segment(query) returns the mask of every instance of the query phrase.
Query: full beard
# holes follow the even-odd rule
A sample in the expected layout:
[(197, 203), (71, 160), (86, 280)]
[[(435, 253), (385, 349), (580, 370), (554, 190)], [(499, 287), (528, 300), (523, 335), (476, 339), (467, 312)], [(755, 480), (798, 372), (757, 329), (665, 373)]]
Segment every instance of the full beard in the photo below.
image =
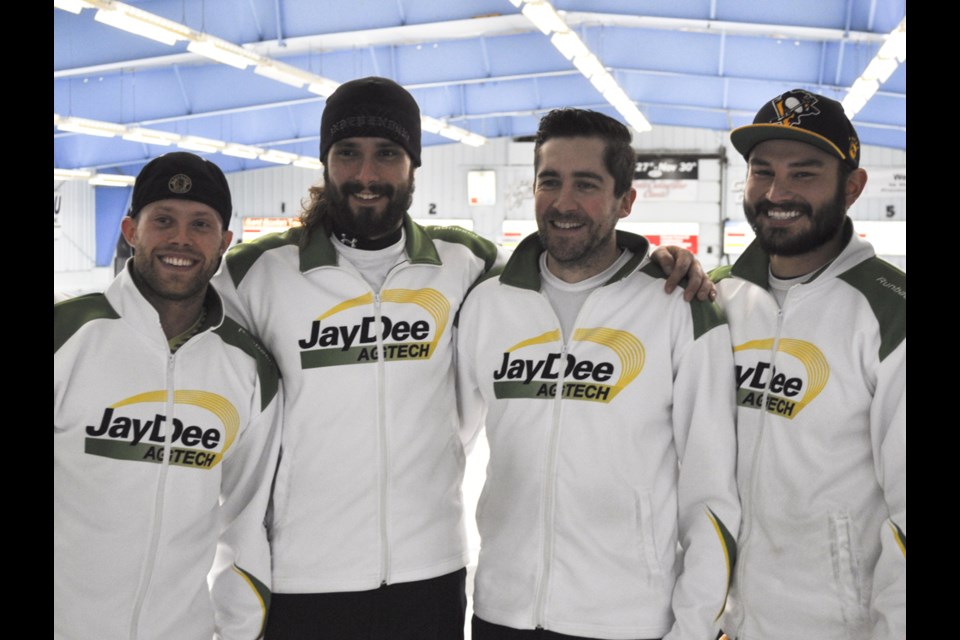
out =
[[(820, 207), (814, 212), (810, 205), (800, 202), (793, 202), (774, 204), (765, 198), (753, 205), (744, 201), (744, 211), (747, 219), (754, 230), (761, 246), (768, 254), (787, 257), (802, 255), (815, 250), (835, 238), (843, 226), (846, 214), (845, 194), (839, 188), (832, 201)], [(794, 210), (811, 220), (811, 227), (802, 233), (797, 233), (791, 228), (770, 227), (762, 222), (769, 219), (767, 214), (770, 209)]]
[[(358, 182), (347, 182), (338, 187), (328, 180), (325, 187), (331, 218), (336, 229), (347, 234), (366, 239), (378, 239), (391, 233), (402, 227), (404, 215), (412, 204), (414, 183), (412, 173), (407, 184), (396, 188), (392, 185), (376, 183), (365, 187)], [(374, 207), (359, 206), (355, 211), (348, 201), (349, 196), (365, 192), (385, 196), (388, 200), (386, 207), (381, 214)]]

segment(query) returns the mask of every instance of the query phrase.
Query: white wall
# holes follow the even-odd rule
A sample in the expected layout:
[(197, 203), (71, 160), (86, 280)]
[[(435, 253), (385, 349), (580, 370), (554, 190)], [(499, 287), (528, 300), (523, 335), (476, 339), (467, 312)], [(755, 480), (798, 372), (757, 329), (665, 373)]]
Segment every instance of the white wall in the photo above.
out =
[[(510, 139), (494, 139), (478, 149), (457, 143), (424, 148), (410, 214), (422, 219), (473, 218), (475, 232), (498, 242), (504, 219), (533, 219), (533, 143), (514, 143)], [(628, 221), (651, 222), (696, 222), (700, 224), (700, 259), (708, 269), (721, 263), (722, 219), (744, 219), (739, 195), (747, 165), (730, 144), (728, 133), (689, 128), (657, 126), (653, 131), (635, 136), (634, 147), (641, 152), (712, 154), (721, 159), (701, 161), (697, 200), (686, 202), (655, 202), (638, 200)], [(298, 216), (309, 187), (321, 181), (321, 172), (289, 166), (228, 174), (235, 210), (231, 228), (239, 239), (242, 216)], [(95, 221), (94, 190), (82, 182), (55, 183), (55, 207), (59, 202), (61, 231), (54, 247), (55, 288), (70, 271), (69, 288), (87, 271), (97, 284), (104, 279), (92, 271), (95, 259), (94, 232)], [(868, 181), (868, 190), (849, 213), (856, 220), (906, 220), (906, 193), (872, 191)], [(902, 174), (905, 186), (906, 158), (905, 151), (865, 146), (862, 151), (862, 166), (877, 177), (872, 186), (880, 184), (885, 177)], [(497, 181), (497, 200), (494, 206), (470, 206), (467, 201), (467, 174), (468, 170), (495, 170)], [(885, 257), (905, 271), (907, 257)]]

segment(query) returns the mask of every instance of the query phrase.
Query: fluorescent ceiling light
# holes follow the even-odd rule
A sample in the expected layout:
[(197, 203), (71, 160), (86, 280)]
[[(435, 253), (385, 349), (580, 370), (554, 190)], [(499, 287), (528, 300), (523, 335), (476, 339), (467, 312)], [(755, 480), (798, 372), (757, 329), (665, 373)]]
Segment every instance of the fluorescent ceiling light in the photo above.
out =
[(66, 169), (54, 168), (54, 180), (67, 180), (88, 179), (93, 175), (91, 171), (87, 170)]
[(340, 84), (336, 82), (328, 79), (321, 79), (319, 80), (315, 80), (310, 83), (308, 87), (308, 91), (324, 97), (327, 97), (333, 93)]
[(123, 140), (163, 146), (169, 146), (179, 140), (181, 136), (177, 134), (169, 132), (157, 130), (147, 129), (137, 127), (129, 130), (123, 136)]
[(885, 42), (863, 72), (855, 81), (842, 101), (842, 105), (848, 118), (852, 119), (876, 93), (882, 83), (886, 82), (895, 70), (898, 63), (906, 60), (906, 16), (898, 25), (889, 35)]
[(898, 27), (891, 32), (887, 40), (878, 52), (877, 57), (893, 58), (902, 63), (906, 58), (906, 18), (904, 17)]
[(591, 84), (602, 94), (618, 86), (612, 75), (606, 72), (602, 73), (599, 73), (590, 78)]
[(528, 1), (521, 10), (522, 14), (528, 18), (544, 35), (548, 35), (552, 32), (564, 32), (569, 30), (568, 26), (555, 10), (552, 5), (548, 2), (539, 1), (535, 2)]
[(127, 131), (125, 126), (112, 123), (81, 118), (68, 117), (61, 119), (57, 126), (60, 130), (104, 137), (115, 137), (123, 134)]
[(440, 135), (459, 142), (465, 137), (466, 133), (464, 130), (448, 125), (444, 125), (438, 132)]
[(135, 182), (135, 177), (116, 174), (97, 174), (88, 180), (89, 184), (95, 186), (100, 186), (123, 187), (132, 186)]
[(578, 56), (588, 55), (589, 51), (577, 34), (571, 31), (554, 33), (551, 37), (551, 42), (567, 60), (571, 60)]
[(421, 130), (431, 133), (438, 134), (445, 124), (434, 118), (427, 116), (423, 116), (421, 119)]
[(83, 8), (95, 8), (91, 4), (82, 0), (54, 0), (54, 7), (74, 13), (79, 14)]
[(573, 62), (576, 67), (583, 75), (589, 79), (598, 73), (606, 71), (595, 55), (591, 53), (574, 58)]
[(293, 165), (303, 168), (317, 170), (322, 170), (323, 166), (319, 159), (302, 156), (293, 161)]
[(99, 9), (95, 15), (95, 20), (116, 28), (169, 45), (174, 45), (179, 39), (186, 39), (186, 34), (174, 29), (170, 25), (180, 26), (175, 23), (165, 24), (169, 22), (146, 12), (137, 11), (133, 8), (123, 5), (122, 8)]
[(898, 65), (896, 59), (875, 57), (866, 68), (861, 77), (867, 80), (876, 80), (881, 84), (887, 81)]
[(299, 158), (298, 154), (297, 154), (271, 149), (259, 155), (259, 159), (269, 162), (280, 164), (290, 164), (295, 160)]
[(484, 137), (474, 133), (469, 133), (459, 141), (465, 144), (474, 147), (479, 147), (486, 143), (487, 139)]
[(177, 146), (184, 149), (202, 152), (216, 152), (226, 147), (226, 143), (218, 140), (194, 136), (185, 136), (178, 141)]
[(261, 56), (243, 49), (231, 43), (206, 36), (202, 39), (193, 40), (189, 43), (187, 49), (192, 52), (206, 57), (218, 62), (240, 69), (244, 69), (252, 64), (257, 64), (262, 60)]
[(264, 149), (252, 146), (236, 144), (228, 144), (220, 151), (225, 155), (249, 159), (257, 158), (260, 154), (264, 153)]

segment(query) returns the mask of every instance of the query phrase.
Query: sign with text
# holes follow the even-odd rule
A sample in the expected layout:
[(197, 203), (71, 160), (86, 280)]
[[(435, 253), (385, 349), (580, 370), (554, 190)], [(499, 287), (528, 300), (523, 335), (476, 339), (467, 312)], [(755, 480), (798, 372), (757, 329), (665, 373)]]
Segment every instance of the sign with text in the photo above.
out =
[(638, 155), (633, 184), (640, 200), (695, 201), (698, 194), (699, 162), (698, 158), (672, 158), (660, 156), (648, 156)]

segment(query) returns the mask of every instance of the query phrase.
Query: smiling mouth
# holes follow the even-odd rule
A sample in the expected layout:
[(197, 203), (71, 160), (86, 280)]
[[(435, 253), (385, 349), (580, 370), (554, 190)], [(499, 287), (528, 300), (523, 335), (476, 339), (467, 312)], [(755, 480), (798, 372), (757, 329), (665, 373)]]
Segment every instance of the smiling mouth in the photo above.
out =
[(571, 221), (566, 221), (554, 220), (549, 223), (554, 227), (563, 230), (571, 230), (580, 228), (584, 226), (584, 224), (579, 222)]
[(191, 267), (199, 261), (193, 259), (174, 256), (160, 256), (160, 261), (164, 264), (175, 267)]
[(764, 212), (771, 220), (785, 221), (794, 219), (799, 217), (804, 214), (800, 211), (794, 210), (785, 211), (785, 210), (770, 209)]
[(352, 196), (362, 201), (373, 201), (378, 199), (382, 197), (382, 194), (368, 193), (353, 193)]

